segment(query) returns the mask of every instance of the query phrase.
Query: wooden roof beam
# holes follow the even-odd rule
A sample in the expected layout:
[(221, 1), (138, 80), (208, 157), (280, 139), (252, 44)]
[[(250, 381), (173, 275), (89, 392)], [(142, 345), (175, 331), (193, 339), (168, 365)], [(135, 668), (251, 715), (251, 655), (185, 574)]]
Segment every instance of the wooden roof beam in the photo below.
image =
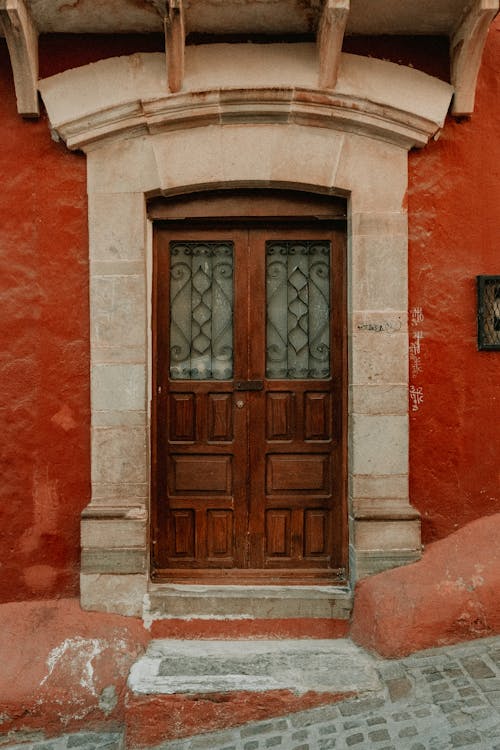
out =
[(350, 0), (325, 0), (318, 28), (317, 40), (319, 51), (319, 88), (333, 89), (337, 83), (343, 40), (350, 7)]
[(3, 28), (7, 43), (12, 66), (18, 111), (24, 118), (35, 118), (39, 117), (38, 85), (38, 33), (24, 0), (0, 0), (0, 24)]
[(474, 0), (467, 10), (450, 39), (451, 75), (451, 81), (455, 91), (452, 107), (452, 113), (456, 116), (467, 116), (473, 114), (477, 78), (490, 23), (499, 11), (499, 0)]
[(164, 18), (165, 28), (165, 36), (167, 63), (167, 73), (169, 89), (173, 93), (180, 91), (183, 85), (184, 73), (185, 41), (185, 28), (183, 0), (167, 0), (166, 5), (166, 13)]

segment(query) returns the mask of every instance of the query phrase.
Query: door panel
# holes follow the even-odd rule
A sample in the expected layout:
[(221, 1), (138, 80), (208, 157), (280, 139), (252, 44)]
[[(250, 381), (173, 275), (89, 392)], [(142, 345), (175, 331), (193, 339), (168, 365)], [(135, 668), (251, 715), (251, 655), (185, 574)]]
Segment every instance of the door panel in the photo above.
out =
[(345, 456), (344, 251), (344, 233), (333, 229), (240, 227), (224, 229), (159, 230), (156, 234), (155, 289), (156, 436), (154, 454), (155, 497), (153, 540), (154, 575), (157, 579), (174, 581), (319, 583), (338, 578), (345, 563), (344, 460)]

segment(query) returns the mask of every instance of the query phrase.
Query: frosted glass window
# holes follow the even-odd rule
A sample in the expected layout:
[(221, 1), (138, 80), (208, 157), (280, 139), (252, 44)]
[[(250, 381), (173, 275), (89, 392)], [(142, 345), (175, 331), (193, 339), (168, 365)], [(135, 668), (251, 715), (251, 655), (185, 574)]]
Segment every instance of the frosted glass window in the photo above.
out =
[(326, 378), (330, 376), (330, 241), (300, 241), (266, 241), (266, 299), (267, 311), (266, 338), (266, 374), (267, 378), (287, 379)]
[(200, 380), (211, 379), (221, 380), (233, 378), (233, 243), (216, 241), (198, 242), (177, 242), (170, 242), (170, 376), (174, 379)]

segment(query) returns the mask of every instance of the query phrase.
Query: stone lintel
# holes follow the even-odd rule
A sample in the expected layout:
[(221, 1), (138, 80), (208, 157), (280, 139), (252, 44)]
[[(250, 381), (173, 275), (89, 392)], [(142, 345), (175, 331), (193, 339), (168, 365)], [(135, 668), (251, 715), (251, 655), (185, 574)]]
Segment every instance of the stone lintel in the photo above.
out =
[(452, 107), (452, 113), (456, 116), (467, 116), (473, 114), (477, 79), (484, 47), (491, 22), (499, 10), (499, 0), (474, 0), (474, 2), (469, 6), (450, 39), (451, 73), (451, 78), (455, 91)]
[(18, 112), (25, 118), (37, 118), (39, 114), (38, 89), (38, 33), (24, 0), (0, 0), (0, 30), (2, 27), (7, 42), (13, 73)]
[(319, 88), (333, 89), (337, 83), (338, 73), (340, 65), (341, 53), (344, 35), (350, 8), (350, 0), (325, 0), (318, 30), (319, 64)]

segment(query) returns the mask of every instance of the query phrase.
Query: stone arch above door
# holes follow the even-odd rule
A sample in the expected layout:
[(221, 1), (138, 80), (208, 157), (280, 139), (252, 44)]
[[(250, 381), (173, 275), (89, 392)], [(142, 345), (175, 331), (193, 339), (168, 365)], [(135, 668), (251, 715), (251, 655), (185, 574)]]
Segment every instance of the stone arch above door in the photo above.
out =
[[(378, 90), (368, 67), (355, 96), (302, 89), (247, 88), (243, 70), (242, 87), (232, 90), (219, 88), (171, 96), (157, 95), (161, 80), (144, 77), (157, 64), (150, 58), (143, 65), (120, 57), (121, 78), (106, 79), (114, 63), (110, 61), (68, 72), (40, 84), (53, 128), (72, 146), (86, 149), (88, 166), (92, 409), (92, 499), (82, 516), (82, 605), (88, 608), (141, 615), (144, 601), (153, 601), (169, 615), (262, 615), (269, 607), (258, 608), (263, 595), (252, 590), (244, 604), (235, 604), (226, 590), (218, 600), (213, 590), (204, 594), (152, 586), (148, 575), (150, 327), (151, 225), (147, 213), (147, 199), (208, 189), (280, 187), (345, 196), (348, 200), (349, 476), (351, 580), (416, 559), (420, 551), (419, 514), (411, 507), (408, 491), (407, 217), (406, 212), (407, 148), (422, 144), (440, 127), (449, 103), (451, 88), (420, 73), (377, 61), (375, 72), (387, 71), (385, 108), (381, 78)], [(338, 616), (350, 594), (328, 588), (305, 591), (288, 599), (285, 589), (275, 595), (274, 616)], [(411, 98), (401, 90), (399, 105), (393, 84), (404, 76), (406, 87), (414, 73), (420, 95)], [(87, 93), (81, 100), (71, 95), (71, 86)]]

